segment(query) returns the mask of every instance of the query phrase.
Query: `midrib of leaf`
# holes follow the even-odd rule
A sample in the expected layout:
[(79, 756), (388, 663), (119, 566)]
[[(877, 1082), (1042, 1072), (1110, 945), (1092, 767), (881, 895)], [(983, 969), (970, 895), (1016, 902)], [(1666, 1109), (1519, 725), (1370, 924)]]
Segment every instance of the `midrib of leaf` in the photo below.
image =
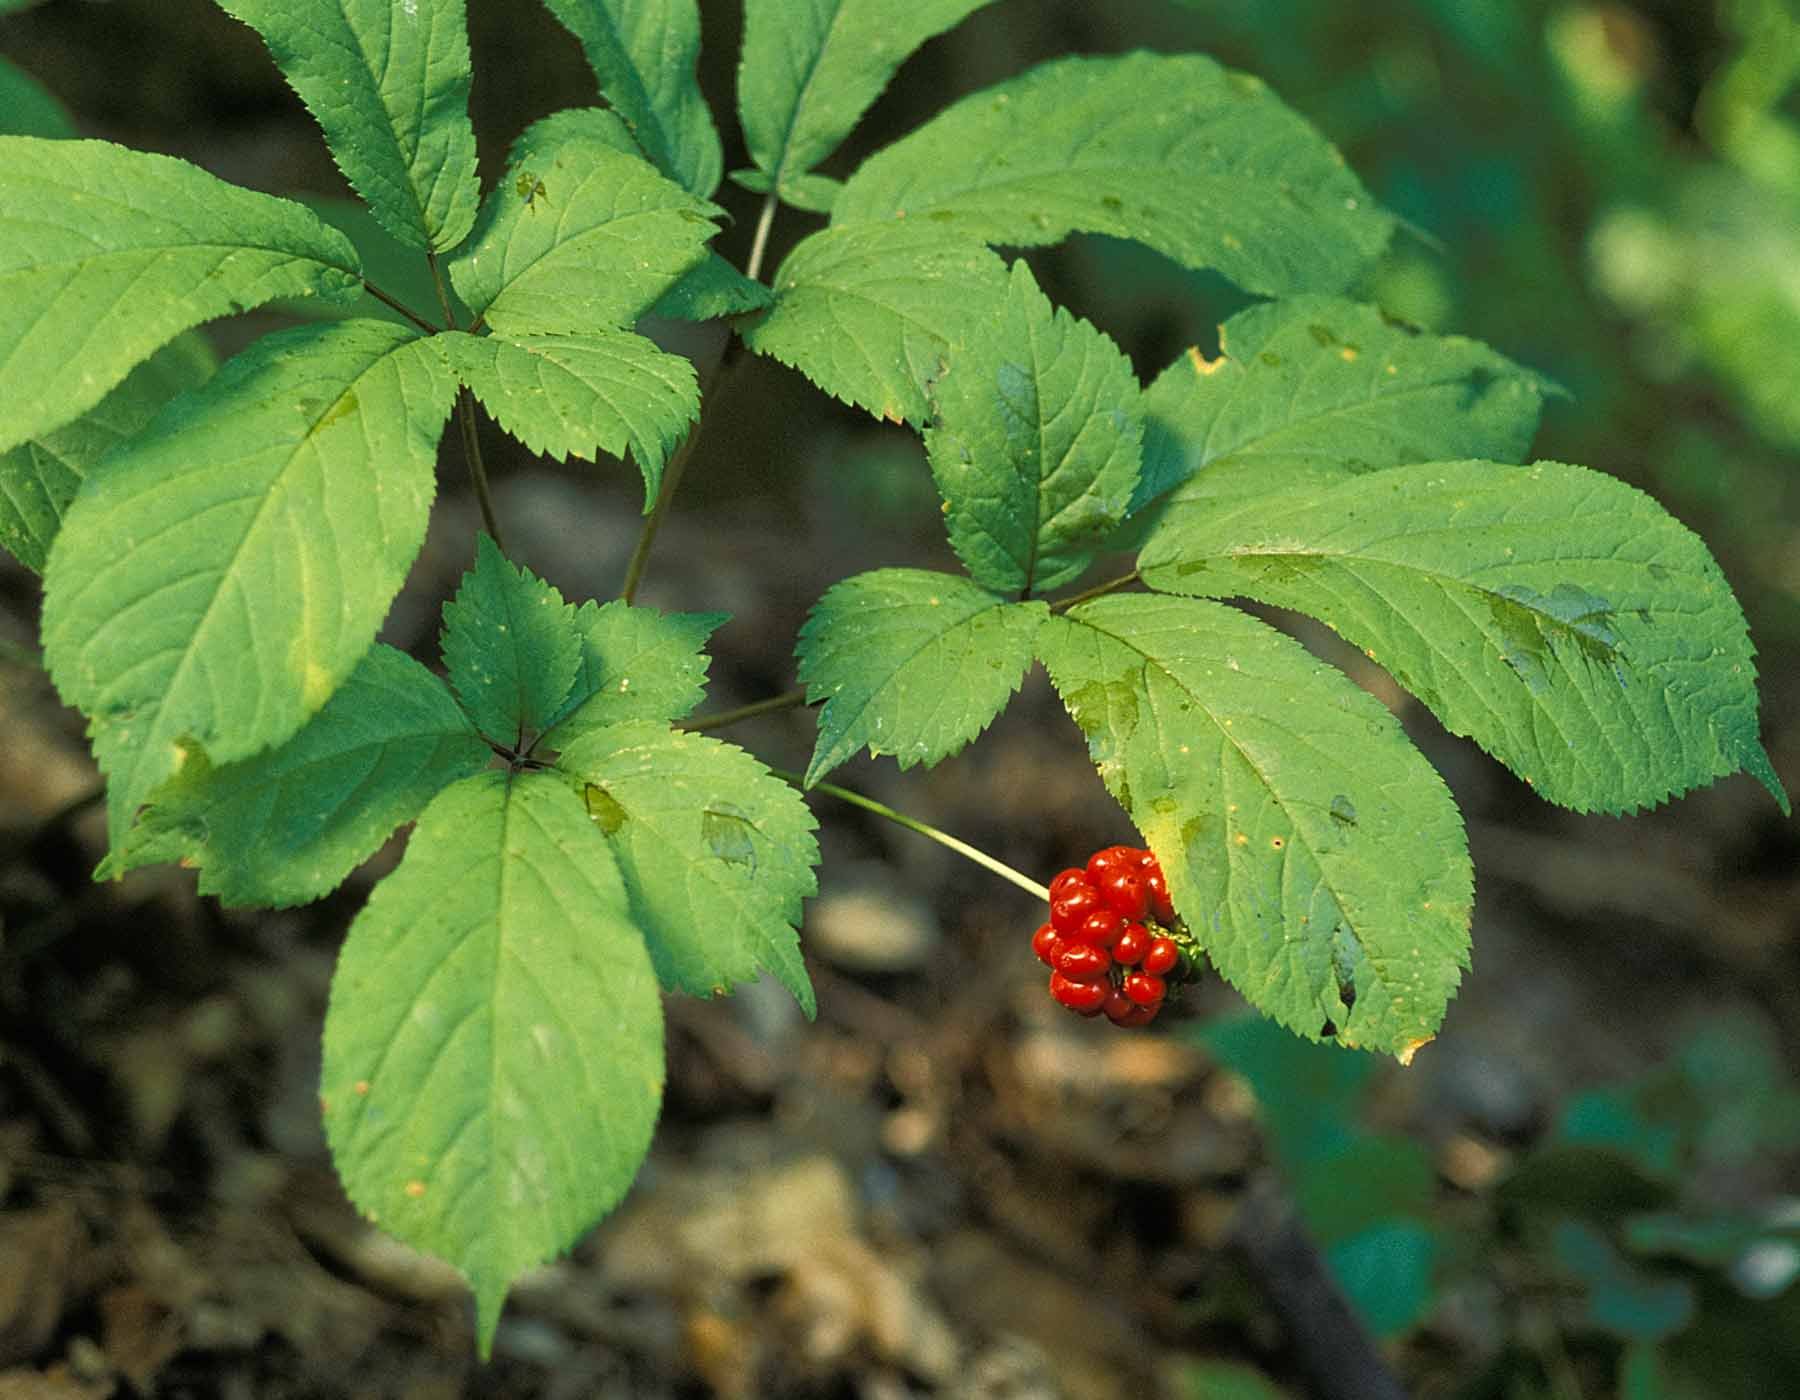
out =
[[(1153, 667), (1178, 691), (1190, 697), (1249, 769), (1281, 811), (1290, 811), (1263, 770), (1244, 749), (1236, 737), (1202, 698), (1153, 657), (1134, 643), (1084, 617), (1073, 620), (1109, 638), (1143, 658), (1146, 667)], [(1351, 909), (1330, 877), (1326, 862), (1322, 861), (1306, 830), (1298, 820), (1293, 820), (1294, 839), (1304, 847), (1311, 858), (1321, 883), (1329, 893), (1359, 951), (1376, 966), (1361, 932), (1354, 922)], [(1232, 868), (1228, 853), (1226, 869)], [(1289, 857), (1284, 854), (1282, 858), (1284, 865)]]
[(670, 172), (674, 164), (672, 151), (662, 139), (661, 115), (642, 80), (630, 50), (611, 14), (603, 5), (593, 3), (590, 7), (594, 19), (619, 62), (616, 66), (624, 73), (620, 85), (629, 89), (628, 96), (634, 105), (650, 116), (651, 120), (643, 124), (657, 127), (654, 144), (647, 139), (639, 124), (626, 116), (619, 103), (602, 93), (646, 158), (662, 172)]
[[(507, 278), (493, 298), (493, 303), (501, 301), (514, 284), (547, 260), (562, 257), (572, 250), (580, 250), (592, 239), (610, 240), (631, 234), (633, 230), (627, 226), (639, 221), (663, 217), (680, 211), (670, 205), (656, 208), (632, 211), (588, 226), (571, 236), (562, 236), (572, 213), (560, 214), (555, 225), (556, 241), (545, 246), (540, 253), (515, 271), (508, 271), (502, 264), (502, 274)], [(704, 247), (695, 251), (695, 263), (703, 259)]]
[[(202, 250), (214, 251), (220, 256), (214, 270), (232, 255), (246, 251), (264, 252), (297, 261), (309, 261), (361, 278), (360, 269), (338, 266), (292, 250), (251, 243), (225, 245), (202, 242), (159, 246), (135, 245), (128, 249), (112, 249), (81, 257), (43, 260), (0, 272), (0, 284), (16, 274), (52, 268), (69, 268), (74, 275), (111, 259), (148, 258), (147, 264), (136, 272), (131, 283), (116, 295), (111, 305), (115, 306), (129, 298), (138, 282), (156, 271), (162, 259)], [(32, 334), (45, 318), (41, 316), (19, 329), (0, 364), (0, 372), (9, 366)], [(94, 316), (81, 343), (84, 348), (100, 328), (101, 316)], [(144, 212), (122, 201), (108, 201), (134, 214)], [(86, 237), (72, 232), (71, 237)]]
[[(1100, 109), (1102, 116), (1113, 118), (1082, 131), (1059, 166), (1042, 165), (1021, 175), (993, 178), (995, 152), (967, 165), (972, 177), (956, 188), (939, 190), (933, 204), (952, 201), (970, 193), (1016, 192), (1018, 187), (1035, 187), (1040, 181), (1081, 169), (1080, 161), (1084, 151), (1110, 133), (1114, 125), (1132, 122), (1134, 118), (1105, 103)], [(1106, 163), (1106, 169), (1127, 172), (1141, 172), (1166, 179), (1174, 162), (1165, 146), (1161, 160), (1132, 160)], [(1256, 175), (1242, 173), (1253, 168), (1256, 162), (1239, 158), (1231, 167), (1205, 170), (1197, 173), (1210, 181), (1259, 179)], [(1278, 133), (1268, 129), (1269, 123), (1256, 123), (1258, 132), (1266, 136), (1265, 146), (1270, 145)], [(1222, 113), (1192, 134), (1207, 130), (1224, 118)], [(1258, 146), (1253, 153), (1260, 154), (1264, 146)], [(908, 185), (916, 185), (919, 177), (915, 177)]]
[[(1255, 389), (1253, 383), (1232, 391), (1230, 397), (1215, 416), (1201, 445), (1201, 465), (1227, 457), (1254, 456), (1270, 450), (1286, 434), (1300, 428), (1358, 415), (1368, 409), (1382, 409), (1395, 401), (1411, 396), (1442, 390), (1463, 381), (1451, 379), (1408, 385), (1383, 394), (1373, 389), (1366, 399), (1352, 404), (1335, 406), (1283, 421), (1275, 429), (1215, 455), (1211, 450), (1212, 441), (1225, 415), (1222, 409), (1241, 400), (1245, 391)], [(1330, 366), (1325, 364), (1311, 364), (1303, 371), (1309, 379)], [(1296, 384), (1288, 399), (1289, 406), (1297, 402), (1302, 384)], [(1239, 359), (1236, 363), (1248, 365), (1248, 361)]]
[[(416, 143), (410, 152), (400, 138), (399, 132), (392, 119), (375, 123), (386, 143), (399, 158), (399, 165), (403, 173), (400, 192), (409, 202), (421, 229), (429, 228), (428, 207), (420, 200), (420, 193), (414, 182), (413, 157), (419, 152)], [(387, 82), (394, 48), (390, 11), (389, 42), (378, 68), (371, 53), (363, 45), (363, 35), (346, 19), (354, 47), (342, 46), (353, 55), (352, 63), (370, 72), (374, 81), (376, 102), (385, 114), (387, 110)], [(424, 131), (424, 107), (427, 83), (407, 84), (414, 99), (413, 123), (416, 134)], [(429, 54), (432, 36), (422, 35), (419, 41), (423, 50)], [(333, 151), (333, 160), (345, 177), (349, 178)]]
[[(413, 345), (414, 341), (404, 341), (369, 364), (349, 385), (316, 416), (304, 439), (285, 457), (274, 488), (261, 492), (250, 521), (232, 548), (226, 566), (217, 572), (220, 581), (233, 577), (242, 554), (285, 491), (286, 478), (297, 457), (314, 442), (318, 428), (371, 372), (388, 361), (393, 353)], [(226, 591), (223, 586), (214, 587), (188, 642), (181, 648), (170, 648), (180, 653), (176, 667), (163, 691), (164, 698), (178, 690), (205, 649), (203, 643)], [(313, 604), (307, 596), (302, 601), (305, 619), (301, 633), (310, 640), (315, 634)], [(189, 529), (206, 514), (249, 498), (242, 496), (214, 503), (202, 516), (188, 518), (181, 526)], [(149, 743), (139, 747), (132, 766), (134, 770), (153, 746)], [(158, 652), (146, 657), (139, 665), (147, 665), (168, 652)], [(186, 578), (178, 578), (163, 584), (164, 588), (179, 586)], [(154, 592), (137, 601), (138, 605), (155, 596)], [(104, 578), (104, 573), (90, 581), (90, 586)]]
[(780, 156), (776, 169), (772, 174), (773, 188), (778, 193), (787, 174), (789, 160), (793, 145), (793, 136), (824, 57), (829, 50), (844, 12), (844, 0), (837, 1), (824, 38), (810, 61), (780, 142)]
[[(1343, 553), (1320, 549), (1264, 549), (1245, 546), (1226, 551), (1228, 558), (1316, 558), (1330, 561), (1379, 598), (1383, 593), (1363, 579), (1355, 566), (1363, 562), (1376, 569), (1390, 569), (1424, 580), (1450, 601), (1471, 595), (1490, 600), (1491, 604), (1513, 608), (1530, 616), (1534, 623), (1585, 654), (1589, 643), (1605, 647), (1608, 656), (1623, 659), (1622, 648), (1584, 637), (1573, 626), (1506, 593), (1413, 563), (1372, 559), (1361, 553)], [(1559, 715), (1549, 706), (1534, 703), (1531, 710), (1550, 722), (1576, 762), (1591, 773), (1598, 771), (1588, 755), (1586, 743), (1571, 743)], [(1406, 624), (1430, 654), (1440, 654), (1436, 645), (1397, 609), (1387, 604), (1390, 619)], [(1490, 627), (1466, 608), (1460, 608), (1472, 627), (1491, 644), (1496, 641)], [(1470, 693), (1478, 695), (1504, 729), (1512, 729), (1511, 718), (1493, 707), (1479, 687), (1469, 686)], [(1397, 538), (1392, 535), (1370, 542), (1381, 543)]]

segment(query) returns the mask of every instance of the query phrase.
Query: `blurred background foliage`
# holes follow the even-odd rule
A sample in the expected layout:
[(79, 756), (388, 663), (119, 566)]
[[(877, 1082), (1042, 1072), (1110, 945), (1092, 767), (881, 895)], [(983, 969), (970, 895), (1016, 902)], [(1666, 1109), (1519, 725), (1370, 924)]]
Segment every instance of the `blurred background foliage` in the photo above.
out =
[[(1559, 381), (1534, 453), (1605, 470), (1647, 489), (1707, 539), (1743, 600), (1761, 651), (1772, 753), (1793, 784), (1800, 659), (1800, 9), (1795, 0), (1357, 0), (1000, 0), (918, 54), (825, 173), (839, 175), (958, 96), (1061, 53), (1199, 49), (1260, 76), (1326, 132), (1405, 228), (1359, 294), (1423, 328), (1472, 335)], [(1576, 1004), (1632, 1024), (1622, 997), (1672, 1004), (1656, 987), (1735, 965), (1738, 991), (1763, 978), (1767, 1004), (1670, 1029), (1625, 1073), (1611, 1051), (1567, 1056), (1611, 1077), (1566, 1093), (1544, 1123), (1496, 1109), (1490, 1136), (1420, 1145), (1371, 1061), (1302, 1043), (1259, 1021), (1216, 1021), (1195, 1042), (1245, 1086), (1298, 1211), (1372, 1331), (1408, 1347), (1408, 1372), (1427, 1393), (1555, 1399), (1614, 1393), (1642, 1400), (1800, 1392), (1800, 1207), (1789, 1172), (1800, 1157), (1800, 1097), (1793, 1070), (1793, 838), (1759, 806), (1710, 796), (1622, 825), (1546, 812), (1459, 747), (1428, 744), (1470, 814), (1484, 886), (1480, 917), (1507, 922), (1493, 885), (1534, 884), (1553, 913), (1532, 936), (1477, 928), (1477, 979), (1495, 974), (1483, 948), (1508, 948), (1543, 966), (1499, 972), (1502, 999), (1552, 974), (1601, 982)], [(203, 0), (0, 0), (0, 126), (77, 132), (186, 156), (241, 184), (327, 200), (346, 193), (328, 155), (253, 35)], [(917, 439), (828, 402), (782, 367), (748, 359), (721, 389), (687, 489), (708, 508), (759, 501), (765, 518), (800, 523), (826, 576), (887, 563), (950, 563)], [(1210, 353), (1242, 294), (1124, 242), (1083, 237), (1029, 256), (1047, 292), (1114, 335), (1146, 380), (1194, 342)], [(528, 121), (595, 96), (575, 46), (537, 5), (470, 0), (476, 124), (487, 178)], [(789, 684), (788, 625), (817, 593), (811, 573), (754, 582), (727, 567), (714, 577), (793, 596), (765, 613), (775, 653), (734, 662), (739, 683), (773, 692)], [(745, 163), (730, 114), (738, 5), (706, 0), (702, 80), (722, 117), (729, 169)], [(1237, 1361), (1190, 1370), (1193, 1395), (1262, 1397), (1283, 1393)], [(629, 521), (638, 509), (629, 472), (601, 481), (574, 463), (567, 474)], [(756, 201), (727, 184), (718, 196), (736, 215), (721, 250), (742, 262)], [(1466, 1034), (1495, 1034), (1477, 980), (1458, 1004)], [(790, 211), (777, 224), (775, 259), (818, 222)], [(0, 577), (6, 600), (30, 614), (31, 580)], [(254, 316), (219, 336), (227, 352), (268, 325)], [(1553, 969), (1557, 938), (1580, 922), (1584, 943)], [(1691, 882), (1670, 854), (1702, 846)], [(747, 597), (713, 597), (685, 604), (747, 608)], [(508, 447), (494, 437), (489, 458), (505, 473)], [(1598, 841), (1585, 863), (1562, 840)]]

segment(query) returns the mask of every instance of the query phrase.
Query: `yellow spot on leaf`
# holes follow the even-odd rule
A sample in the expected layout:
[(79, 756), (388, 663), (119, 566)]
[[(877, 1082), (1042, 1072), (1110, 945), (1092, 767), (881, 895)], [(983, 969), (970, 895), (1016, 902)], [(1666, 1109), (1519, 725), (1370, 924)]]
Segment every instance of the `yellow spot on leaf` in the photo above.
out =
[(1339, 351), (1341, 359), (1347, 362), (1353, 362), (1359, 357), (1359, 353), (1354, 347), (1346, 346)]
[(355, 1093), (360, 1096), (364, 1096), (368, 1094), (370, 1090), (370, 1085), (368, 1081), (364, 1080), (358, 1080), (353, 1087)]
[(407, 1182), (404, 1187), (404, 1192), (409, 1198), (416, 1199), (421, 1198), (426, 1192), (425, 1182), (415, 1179)]
[(1224, 353), (1214, 360), (1207, 360), (1201, 353), (1197, 346), (1191, 346), (1186, 353), (1196, 372), (1202, 376), (1209, 376), (1217, 372), (1228, 360)]

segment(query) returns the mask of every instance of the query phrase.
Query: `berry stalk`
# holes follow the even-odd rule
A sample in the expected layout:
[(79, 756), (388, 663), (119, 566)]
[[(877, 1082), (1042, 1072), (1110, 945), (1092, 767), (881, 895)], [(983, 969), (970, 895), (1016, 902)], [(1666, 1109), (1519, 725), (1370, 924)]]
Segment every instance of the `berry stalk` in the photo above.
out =
[[(1042, 900), (1051, 898), (1048, 889), (1012, 867), (954, 836), (864, 795), (828, 782), (819, 782), (811, 790), (824, 793), (861, 808), (925, 837), (957, 853)], [(801, 775), (771, 767), (770, 772), (805, 791)]]

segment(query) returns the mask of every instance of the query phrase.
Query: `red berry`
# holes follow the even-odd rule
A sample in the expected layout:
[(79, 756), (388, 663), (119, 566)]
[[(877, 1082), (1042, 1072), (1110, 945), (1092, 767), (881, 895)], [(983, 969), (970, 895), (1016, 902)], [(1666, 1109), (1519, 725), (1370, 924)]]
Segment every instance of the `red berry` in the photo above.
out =
[(1112, 909), (1102, 909), (1089, 915), (1075, 935), (1081, 942), (1104, 948), (1111, 948), (1125, 929), (1125, 922)]
[(1131, 867), (1134, 863), (1137, 853), (1133, 848), (1120, 845), (1113, 845), (1096, 852), (1087, 860), (1086, 871), (1090, 883), (1098, 885), (1114, 870)]
[(1176, 967), (1180, 959), (1180, 951), (1173, 939), (1160, 937), (1152, 940), (1141, 962), (1143, 972), (1160, 977)]
[(1117, 990), (1112, 990), (1103, 1004), (1102, 1009), (1107, 1018), (1115, 1024), (1124, 1025), (1140, 1008)]
[(1057, 971), (1072, 982), (1094, 982), (1105, 978), (1111, 966), (1112, 960), (1104, 950), (1089, 945), (1077, 943), (1066, 945), (1060, 950), (1054, 965)]
[(1145, 871), (1145, 882), (1150, 898), (1151, 912), (1157, 921), (1166, 926), (1175, 923), (1175, 914), (1166, 880), (1159, 866), (1153, 866)]
[(1125, 966), (1134, 966), (1143, 960), (1152, 941), (1147, 931), (1141, 924), (1129, 924), (1111, 949), (1113, 960)]
[(1126, 1028), (1140, 1027), (1147, 1024), (1154, 1019), (1160, 1010), (1160, 1003), (1146, 1006), (1134, 1006), (1130, 1015), (1114, 1023)]
[(1065, 1007), (1084, 1015), (1097, 1015), (1110, 992), (1109, 986), (1104, 982), (1079, 982), (1071, 980), (1054, 971), (1049, 978), (1049, 990), (1052, 998)]
[(1050, 921), (1058, 931), (1066, 936), (1073, 936), (1087, 917), (1105, 906), (1100, 894), (1089, 885), (1083, 884), (1052, 904)]
[(1127, 920), (1138, 921), (1146, 917), (1150, 909), (1150, 895), (1147, 883), (1141, 870), (1133, 869), (1120, 869), (1108, 873), (1100, 883), (1099, 892), (1107, 904)]
[(1166, 995), (1166, 984), (1162, 978), (1141, 972), (1133, 972), (1124, 977), (1121, 987), (1124, 995), (1139, 1006), (1148, 1006), (1160, 1004)]
[(1033, 936), (1031, 944), (1033, 951), (1039, 959), (1048, 965), (1053, 966), (1056, 954), (1061, 951), (1063, 940), (1050, 923), (1043, 923)]
[(1064, 897), (1076, 887), (1089, 883), (1086, 872), (1079, 868), (1069, 868), (1062, 871), (1052, 879), (1048, 887), (1049, 899), (1053, 902)]

